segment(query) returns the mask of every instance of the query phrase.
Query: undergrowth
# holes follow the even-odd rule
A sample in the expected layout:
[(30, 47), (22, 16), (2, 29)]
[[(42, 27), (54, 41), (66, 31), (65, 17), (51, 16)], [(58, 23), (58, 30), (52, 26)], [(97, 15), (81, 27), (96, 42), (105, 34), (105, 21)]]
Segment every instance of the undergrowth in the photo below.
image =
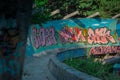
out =
[(113, 74), (112, 70), (113, 71), (112, 69), (113, 65), (109, 64), (104, 64), (104, 65), (100, 62), (94, 62), (94, 59), (92, 58), (75, 58), (73, 59), (69, 59), (64, 61), (64, 63), (65, 63), (70, 66), (78, 70), (86, 73), (90, 75), (92, 75), (99, 78), (103, 80), (120, 80), (120, 76), (118, 76), (114, 74)]

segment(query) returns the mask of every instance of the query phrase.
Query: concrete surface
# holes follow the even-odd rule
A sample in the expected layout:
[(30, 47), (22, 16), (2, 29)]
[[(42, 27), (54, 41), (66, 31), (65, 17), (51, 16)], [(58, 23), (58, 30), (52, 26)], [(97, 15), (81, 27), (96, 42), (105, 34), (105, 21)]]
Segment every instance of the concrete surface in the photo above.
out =
[[(48, 66), (50, 71), (54, 76), (54, 78), (55, 76), (57, 80), (102, 80), (91, 75), (88, 75), (88, 74), (77, 70), (63, 63), (62, 62), (62, 61), (67, 59), (70, 58), (80, 57), (81, 55), (81, 57), (84, 56), (85, 51), (84, 50), (86, 49), (81, 50), (83, 49), (72, 49), (74, 50), (70, 50), (63, 52), (61, 52), (52, 56), (49, 61), (49, 66)], [(62, 58), (64, 59), (61, 59)]]
[(53, 55), (51, 54), (49, 55), (42, 55), (38, 57), (27, 57), (25, 58), (24, 69), (22, 80), (56, 80), (49, 71), (48, 68), (48, 64), (49, 58)]

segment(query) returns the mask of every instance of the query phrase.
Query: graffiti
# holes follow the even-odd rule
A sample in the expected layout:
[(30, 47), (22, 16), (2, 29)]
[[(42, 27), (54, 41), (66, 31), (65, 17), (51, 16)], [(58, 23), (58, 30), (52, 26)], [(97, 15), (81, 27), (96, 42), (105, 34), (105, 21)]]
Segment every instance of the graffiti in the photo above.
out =
[(6, 61), (5, 59), (1, 59), (0, 62), (0, 74), (2, 74), (8, 72), (13, 76), (14, 76), (19, 73), (20, 73), (20, 64), (14, 60), (12, 60)]
[(120, 42), (120, 38), (118, 38), (119, 43)]
[(108, 42), (108, 40), (112, 42), (112, 43), (116, 43), (115, 42), (114, 38), (110, 35), (110, 30), (107, 30), (107, 28), (102, 28), (98, 29), (100, 28), (95, 29), (95, 32), (93, 29), (89, 28), (88, 31), (88, 43), (90, 44), (94, 43), (97, 44), (95, 43), (102, 44), (107, 44)]
[(101, 46), (99, 47), (92, 47), (90, 50), (89, 54), (96, 55), (101, 54), (114, 53), (120, 53), (120, 46)]
[(77, 27), (74, 28), (70, 27), (72, 28), (65, 27), (60, 31), (59, 35), (60, 33), (60, 39), (62, 43), (71, 42), (78, 42), (82, 41), (85, 42), (86, 40), (84, 35), (83, 37), (82, 31), (83, 30)]
[(27, 45), (26, 53), (28, 53), (27, 55), (31, 54), (31, 55), (35, 53), (36, 54), (42, 52), (46, 50), (51, 50), (57, 48), (66, 48), (80, 46), (80, 47), (84, 47), (89, 48), (87, 47), (108, 46), (118, 46), (120, 43), (119, 32), (118, 28), (117, 23), (118, 20), (110, 19), (100, 19), (87, 18), (83, 19), (75, 19), (61, 20), (49, 21), (40, 25), (42, 25), (42, 28), (39, 24), (35, 24), (35, 25), (30, 27), (28, 36), (30, 41), (29, 46)]
[(34, 27), (32, 30), (32, 38), (33, 44), (35, 48), (39, 48), (41, 46), (48, 46), (52, 45), (57, 44), (57, 42), (55, 38), (55, 33), (54, 28), (50, 27), (52, 28), (46, 28), (48, 29), (43, 28), (37, 29)]
[(90, 27), (87, 32), (87, 29), (82, 29), (75, 27), (76, 28), (70, 27), (72, 28), (64, 27), (60, 33), (59, 32), (60, 36), (60, 39), (63, 44), (69, 42), (81, 42), (82, 41), (83, 42), (88, 41), (89, 44), (94, 44), (92, 43), (97, 44), (107, 44), (110, 40), (110, 42), (115, 43), (115, 41), (113, 37), (111, 36), (110, 32), (111, 31), (106, 29), (108, 28), (98, 28), (94, 30), (91, 28)]

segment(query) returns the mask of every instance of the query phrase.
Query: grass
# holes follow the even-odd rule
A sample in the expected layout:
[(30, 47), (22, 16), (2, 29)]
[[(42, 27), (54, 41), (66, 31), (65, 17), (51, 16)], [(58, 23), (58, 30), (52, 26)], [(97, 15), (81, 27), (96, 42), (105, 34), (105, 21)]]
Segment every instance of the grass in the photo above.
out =
[(92, 58), (76, 58), (72, 59), (69, 59), (64, 61), (64, 63), (65, 63), (70, 66), (78, 70), (86, 73), (90, 75), (92, 75), (99, 78), (103, 80), (120, 80), (120, 76), (118, 76), (114, 74), (113, 74), (112, 70), (113, 72), (112, 67), (114, 66), (110, 64), (106, 64), (104, 65), (100, 62), (94, 62), (94, 59)]

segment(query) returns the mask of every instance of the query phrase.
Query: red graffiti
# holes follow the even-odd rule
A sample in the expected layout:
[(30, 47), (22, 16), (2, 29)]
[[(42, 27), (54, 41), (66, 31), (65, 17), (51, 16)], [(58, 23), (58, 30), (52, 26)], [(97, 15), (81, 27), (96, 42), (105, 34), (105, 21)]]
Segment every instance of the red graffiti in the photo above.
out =
[(110, 53), (120, 53), (120, 46), (101, 46), (99, 47), (92, 47), (90, 50), (89, 54), (92, 55), (107, 54)]
[(57, 44), (57, 42), (55, 38), (55, 33), (54, 28), (50, 27), (52, 28), (46, 28), (48, 29), (43, 28), (37, 29), (34, 27), (32, 30), (32, 38), (33, 44), (35, 48), (39, 48), (41, 46), (47, 46), (55, 44)]
[(75, 27), (76, 28), (72, 28), (65, 27), (61, 30), (63, 31), (60, 31), (59, 35), (60, 33), (60, 38), (62, 43), (71, 42), (77, 42), (82, 41), (86, 41), (86, 40), (82, 33), (82, 29)]
[(59, 35), (60, 33), (60, 38), (62, 43), (73, 42), (83, 42), (87, 41), (89, 45), (90, 44), (107, 44), (109, 42), (115, 43), (115, 41), (113, 37), (111, 36), (110, 32), (111, 31), (106, 29), (108, 28), (98, 28), (94, 30), (90, 28), (89, 27), (88, 32), (86, 29), (82, 29), (75, 27), (70, 28), (66, 27), (65, 27), (60, 31)]
[(118, 39), (119, 43), (120, 41), (120, 36)]
[(102, 28), (98, 29), (98, 27), (94, 32), (94, 30), (90, 28), (89, 30), (88, 28), (88, 43), (91, 44), (95, 43), (95, 44), (99, 43), (97, 44), (107, 44), (110, 40), (112, 43), (116, 43), (115, 42), (114, 38), (110, 35), (110, 30), (107, 30), (107, 28)]

